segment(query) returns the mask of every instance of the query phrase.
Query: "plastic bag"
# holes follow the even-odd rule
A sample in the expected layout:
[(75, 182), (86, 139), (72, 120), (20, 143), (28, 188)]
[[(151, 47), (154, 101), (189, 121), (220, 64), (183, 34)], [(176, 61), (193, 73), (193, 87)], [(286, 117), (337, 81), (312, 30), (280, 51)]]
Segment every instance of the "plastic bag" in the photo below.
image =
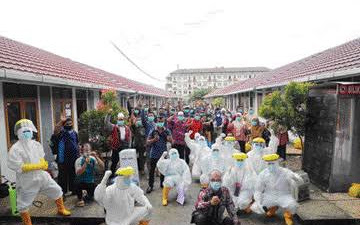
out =
[(353, 197), (360, 198), (360, 183), (352, 183), (351, 187), (350, 187), (348, 192), (349, 196)]

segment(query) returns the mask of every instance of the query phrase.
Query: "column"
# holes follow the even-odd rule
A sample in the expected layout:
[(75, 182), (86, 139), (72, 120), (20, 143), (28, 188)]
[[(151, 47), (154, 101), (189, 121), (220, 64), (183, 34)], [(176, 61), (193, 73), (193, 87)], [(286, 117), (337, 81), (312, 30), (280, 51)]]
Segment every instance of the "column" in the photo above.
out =
[(258, 94), (256, 90), (254, 92), (255, 97), (254, 95), (254, 109), (255, 115), (258, 115), (258, 110), (259, 106), (258, 105)]
[(73, 124), (74, 130), (78, 132), (78, 121), (77, 108), (76, 93), (76, 89), (74, 86), (72, 89), (72, 104), (73, 120)]
[[(7, 163), (7, 155), (8, 151), (7, 142), (7, 130), (5, 124), (6, 124), (5, 115), (4, 103), (3, 90), (3, 82), (0, 81), (0, 174), (5, 176), (6, 178), (12, 180), (10, 181), (15, 181), (15, 173), (8, 168)], [(12, 132), (14, 128), (9, 128), (10, 132)]]
[(100, 100), (100, 97), (99, 90), (95, 89), (93, 93), (93, 99), (94, 109), (96, 109), (97, 105)]

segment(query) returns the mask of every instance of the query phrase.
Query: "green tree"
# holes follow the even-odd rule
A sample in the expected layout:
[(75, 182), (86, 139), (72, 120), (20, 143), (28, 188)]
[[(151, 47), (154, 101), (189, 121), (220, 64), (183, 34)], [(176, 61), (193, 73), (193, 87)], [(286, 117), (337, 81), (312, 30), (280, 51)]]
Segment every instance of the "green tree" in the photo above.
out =
[(216, 107), (223, 107), (225, 104), (225, 99), (222, 97), (219, 97), (215, 98), (212, 102), (212, 104)]
[(314, 85), (311, 83), (304, 83), (292, 82), (285, 86), (284, 91), (275, 91), (265, 97), (264, 101), (260, 107), (259, 112), (260, 116), (270, 120), (274, 121), (274, 130), (276, 131), (279, 125), (283, 126), (298, 136), (301, 140), (301, 144), (303, 145), (302, 137), (305, 135), (305, 127), (306, 107), (306, 103), (308, 94), (310, 87)]
[(208, 94), (209, 92), (210, 94), (211, 89), (197, 89), (199, 90), (195, 90), (191, 95), (189, 100), (191, 101), (202, 100), (204, 99), (204, 96)]
[(121, 112), (127, 117), (127, 110), (121, 107), (118, 100), (116, 91), (112, 90), (106, 90), (102, 92), (101, 99), (98, 104), (96, 109), (85, 112), (81, 115), (79, 122), (79, 139), (81, 143), (90, 142), (93, 148), (102, 152), (106, 152), (110, 151), (110, 150), (107, 144), (107, 140), (110, 134), (105, 128), (104, 119), (106, 115), (110, 112), (112, 116), (112, 121), (114, 124), (118, 113)]

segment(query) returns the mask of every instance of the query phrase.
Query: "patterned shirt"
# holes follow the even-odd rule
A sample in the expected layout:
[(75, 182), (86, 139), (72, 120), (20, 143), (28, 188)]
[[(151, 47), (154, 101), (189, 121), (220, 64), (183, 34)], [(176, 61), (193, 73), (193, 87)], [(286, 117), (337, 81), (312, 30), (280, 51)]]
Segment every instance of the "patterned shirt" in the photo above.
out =
[(181, 145), (185, 145), (185, 139), (184, 141), (186, 130), (186, 122), (182, 121), (181, 122), (178, 118), (174, 117), (168, 124), (172, 129), (172, 137), (174, 141), (174, 144)]
[[(221, 189), (217, 191), (215, 191), (210, 188), (204, 189), (200, 192), (196, 202), (195, 205), (195, 209), (203, 212), (217, 220), (220, 223), (223, 219), (223, 215), (226, 208), (227, 213), (232, 220), (236, 215), (236, 213), (235, 206), (229, 191), (227, 187), (221, 187)], [(211, 203), (210, 202), (213, 196), (217, 196), (221, 199), (219, 204), (215, 206), (211, 205)]]
[(167, 137), (170, 136), (171, 136), (171, 132), (167, 129), (166, 129), (161, 132), (157, 129), (155, 129), (151, 131), (148, 137), (148, 139), (152, 139), (156, 136), (154, 135), (159, 135), (159, 140), (156, 142), (152, 143), (150, 147), (151, 147), (150, 154), (150, 158), (155, 159), (159, 159), (163, 153), (164, 152), (167, 150)]

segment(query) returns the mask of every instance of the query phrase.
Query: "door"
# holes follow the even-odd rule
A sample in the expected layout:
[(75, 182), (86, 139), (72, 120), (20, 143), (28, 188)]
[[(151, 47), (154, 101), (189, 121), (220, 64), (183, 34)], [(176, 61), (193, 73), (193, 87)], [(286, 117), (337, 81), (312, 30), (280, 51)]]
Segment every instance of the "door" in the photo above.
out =
[(36, 99), (5, 99), (5, 111), (6, 121), (7, 133), (8, 149), (18, 140), (16, 134), (14, 133), (14, 129), (15, 123), (21, 119), (25, 118), (31, 120), (38, 131), (38, 133), (34, 133), (34, 139), (40, 141), (40, 130), (38, 116), (38, 110), (37, 103)]

